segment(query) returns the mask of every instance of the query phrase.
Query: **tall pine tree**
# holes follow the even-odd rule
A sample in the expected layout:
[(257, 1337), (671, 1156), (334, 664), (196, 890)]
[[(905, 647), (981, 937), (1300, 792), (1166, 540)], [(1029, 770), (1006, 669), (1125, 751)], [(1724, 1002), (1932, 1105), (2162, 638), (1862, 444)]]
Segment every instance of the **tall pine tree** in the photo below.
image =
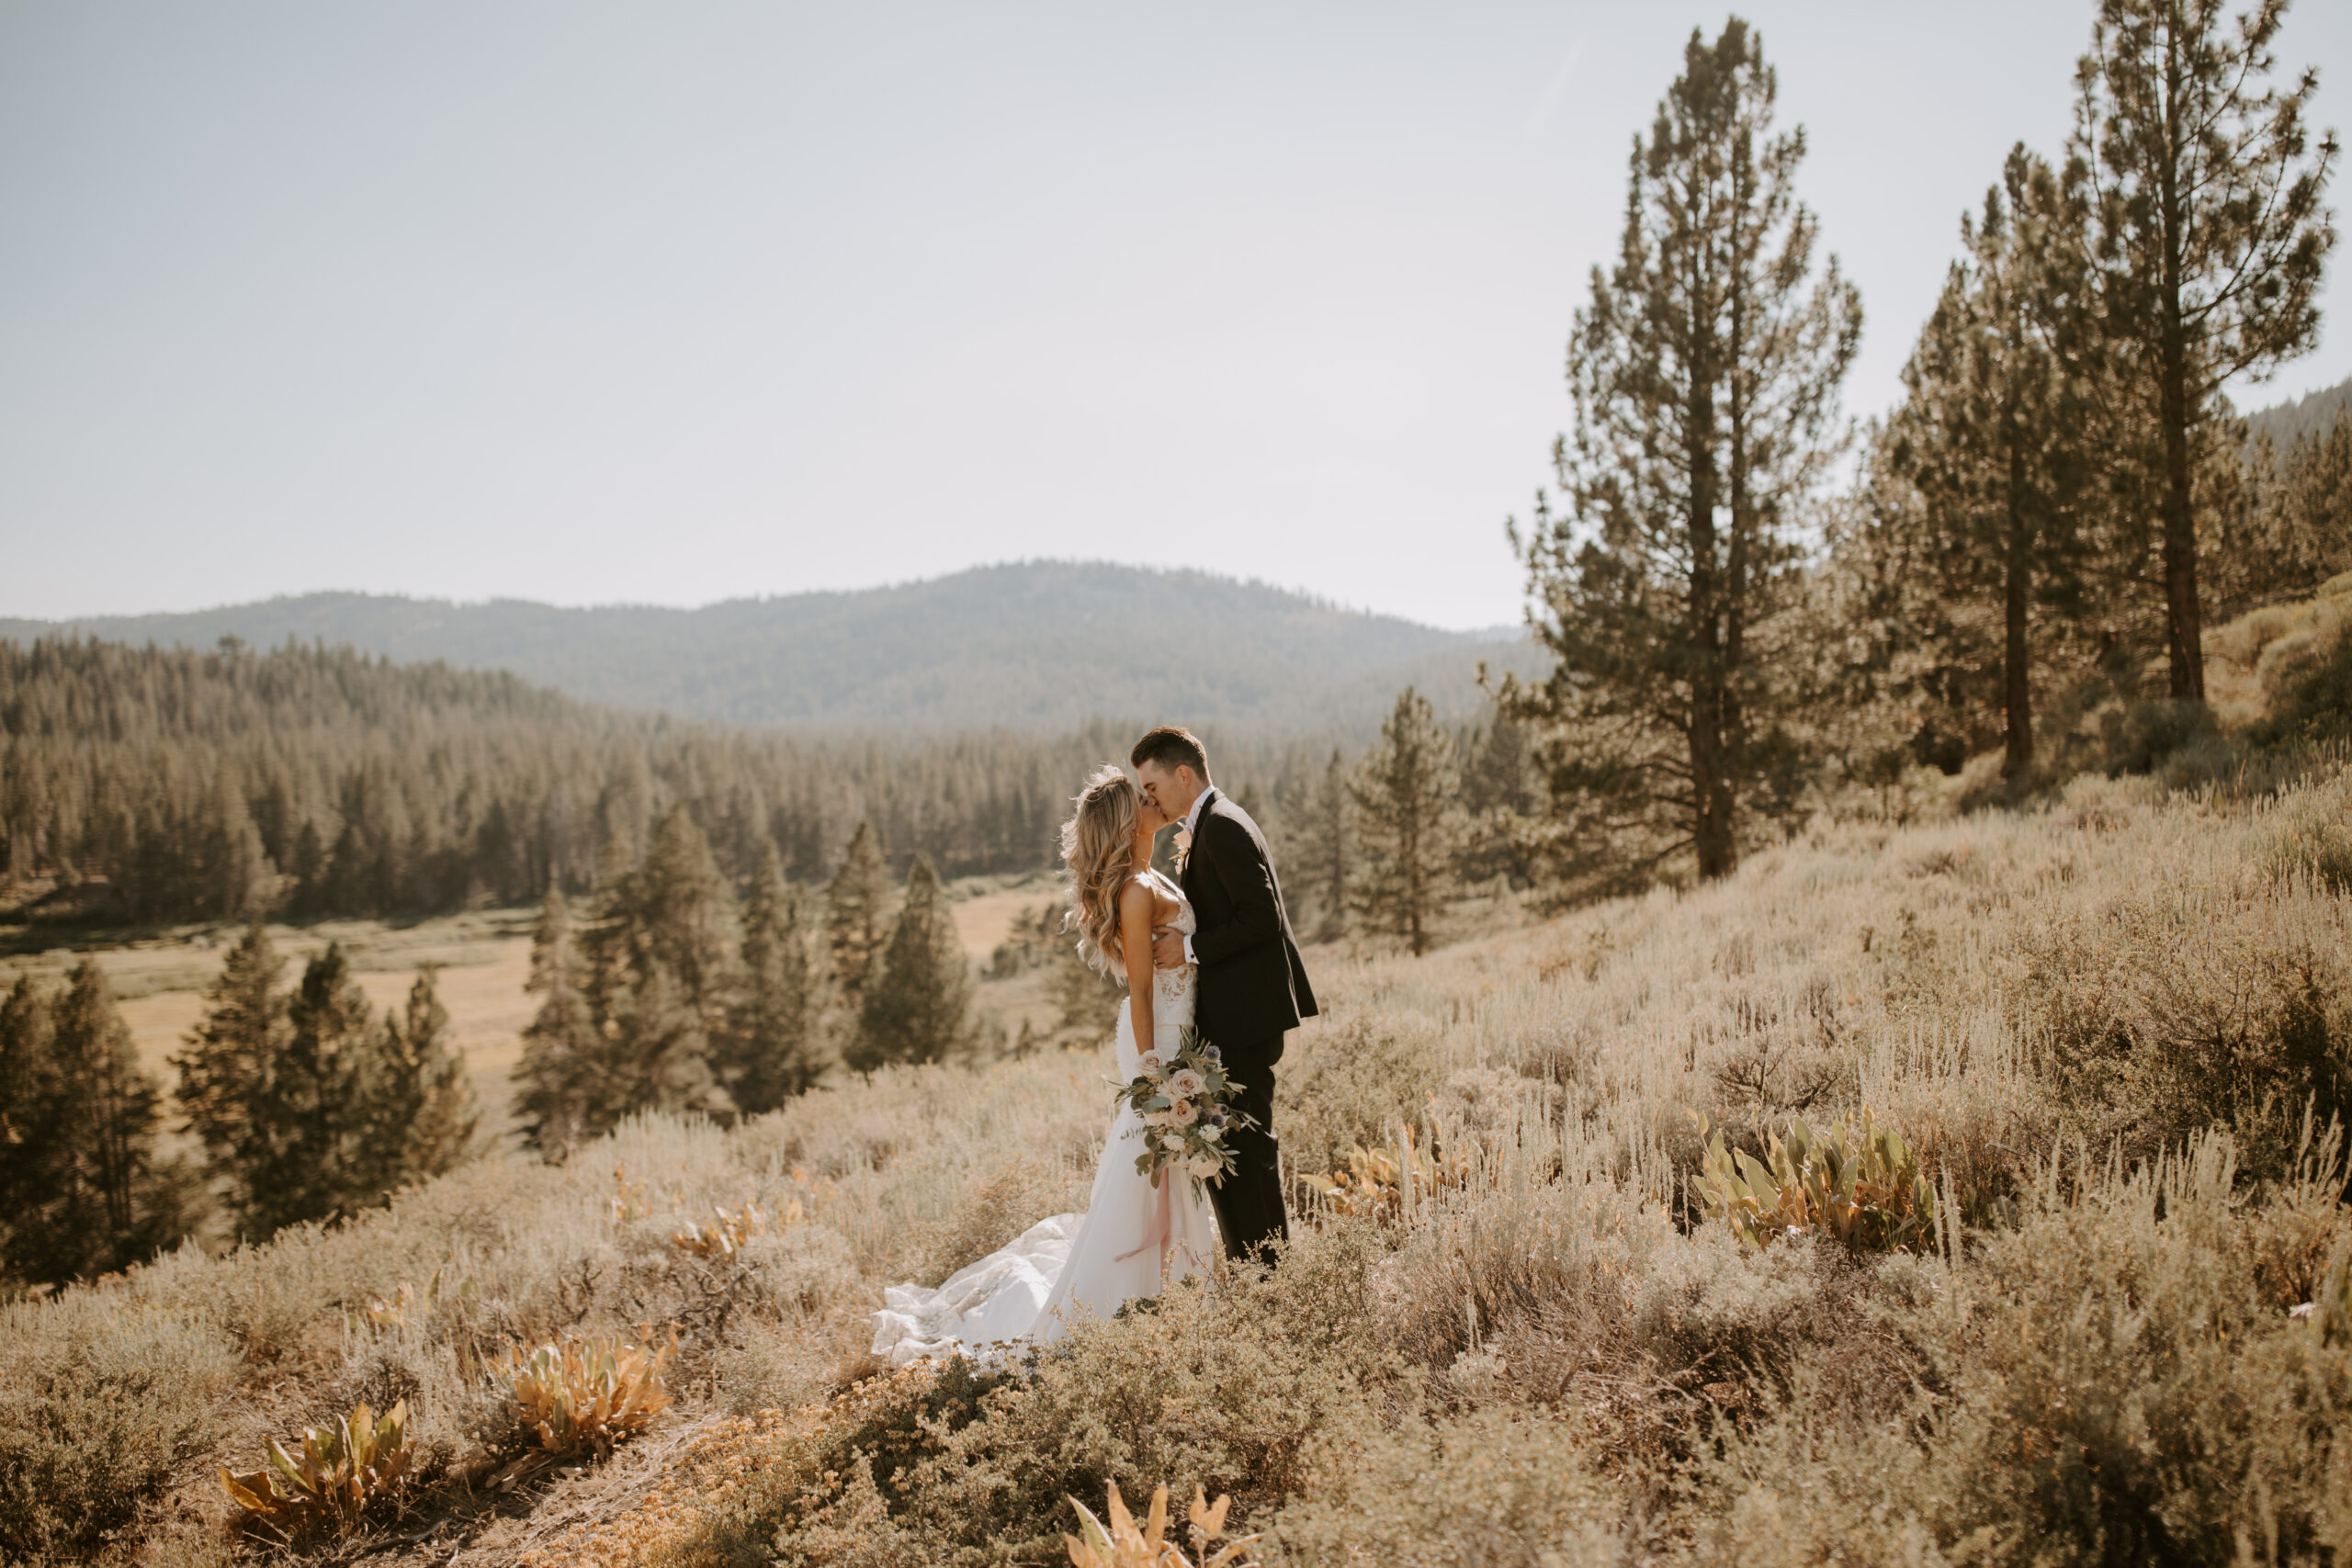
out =
[(367, 1122), (365, 1094), (371, 1051), (369, 1005), (352, 976), (348, 959), (338, 942), (310, 961), (288, 1006), (286, 1026), (246, 1104), (246, 1135), (238, 1158), (243, 1218), (248, 1239), (262, 1239), (288, 1224), (342, 1217), (365, 1206), (359, 1133)]
[(1368, 753), (1351, 785), (1360, 859), (1351, 892), (1353, 907), (1371, 929), (1402, 938), (1417, 957), (1429, 950), (1436, 920), (1458, 882), (1455, 856), (1462, 838), (1459, 781), (1451, 739), (1438, 724), (1430, 703), (1408, 685), (1382, 726), (1381, 739)]
[(1521, 825), (1534, 808), (1533, 767), (1525, 728), (1499, 708), (1474, 739), (1463, 767), (1461, 803), (1466, 819), (1463, 867), (1465, 875), (1481, 880), (1504, 875), (1514, 885), (1524, 885), (1532, 869), (1518, 840)]
[(740, 1112), (749, 1115), (768, 1112), (814, 1085), (824, 1070), (821, 1004), (798, 890), (785, 883), (779, 853), (772, 840), (764, 849), (743, 916), (741, 996), (733, 1018), (721, 1076)]
[(937, 1062), (958, 1051), (972, 1039), (970, 968), (942, 887), (927, 856), (918, 855), (910, 873), (903, 905), (876, 973), (870, 978), (861, 1008), (859, 1031), (848, 1061), (854, 1069), (866, 1072), (886, 1064)]
[(475, 1096), (463, 1059), (449, 1039), (447, 1011), (438, 998), (435, 972), (428, 966), (414, 980), (402, 1012), (387, 1008), (360, 1090), (363, 1116), (354, 1154), (355, 1189), (372, 1199), (447, 1173), (469, 1156), (480, 1120)]
[(2199, 571), (2199, 455), (2227, 414), (2221, 389), (2233, 377), (2263, 373), (2316, 343), (2323, 265), (2335, 238), (2323, 197), (2337, 147), (2331, 132), (2312, 147), (2305, 118), (2317, 81), (2309, 70), (2285, 93), (2269, 81), (2286, 0), (2256, 0), (2252, 11), (2233, 19), (2222, 0), (2100, 0), (2091, 50), (2081, 59), (2068, 181), (2086, 210), (2077, 228), (2099, 279), (2103, 323), (2128, 353), (2138, 422), (2153, 434), (2170, 696), (2202, 703), (2205, 694)]
[(1512, 531), (1555, 671), (1540, 686), (1503, 685), (1506, 710), (1540, 728), (1552, 799), (1551, 846), (1566, 874), (1590, 887), (1639, 880), (1672, 855), (1688, 852), (1702, 880), (1735, 867), (1747, 818), (1793, 810), (1799, 761), (1788, 733), (1795, 667), (1772, 639), (1777, 619), (1795, 598), (1804, 510), (1833, 456), (1838, 389), (1860, 339), (1860, 304), (1832, 259), (1816, 269), (1816, 224), (1792, 190), (1805, 145), (1802, 130), (1774, 130), (1775, 77), (1747, 24), (1734, 17), (1711, 45), (1695, 30), (1648, 138), (1636, 140), (1620, 259), (1594, 276), (1568, 349), (1577, 427), (1555, 450), (1568, 508), (1557, 518), (1541, 502), (1530, 532)]
[(253, 1112), (282, 1043), (286, 999), (277, 988), (284, 968), (264, 924), (256, 919), (232, 949), (218, 977), (205, 994), (203, 1012), (181, 1051), (170, 1059), (178, 1075), (178, 1098), (186, 1130), (201, 1143), (212, 1179), (231, 1208), (242, 1213), (251, 1205), (244, 1177), (256, 1155)]
[(581, 985), (580, 965), (567, 902), (559, 886), (549, 886), (535, 927), (526, 993), (539, 997), (539, 1008), (523, 1032), (521, 1057), (514, 1073), (514, 1109), (526, 1145), (559, 1162), (606, 1120), (603, 1108), (616, 1096), (604, 1088), (613, 1075), (606, 1062), (607, 1043), (597, 1028)]
[(1314, 941), (1335, 942), (1345, 936), (1351, 895), (1353, 851), (1348, 766), (1342, 753), (1335, 747), (1328, 761), (1306, 791), (1306, 798), (1295, 813), (1295, 839), (1299, 886), (1314, 913)]
[(175, 1175), (157, 1159), (161, 1093), (139, 1065), (125, 1024), (96, 961), (87, 958), (73, 971), (64, 993), (44, 1001), (23, 981), (0, 1010), (0, 1053), (8, 1080), (10, 1129), (26, 1139), (7, 1151), (5, 1167), (10, 1189), (6, 1220), (0, 1220), (0, 1269), (22, 1283), (54, 1284), (117, 1270), (178, 1238), (185, 1221)]
[(13, 1284), (46, 1281), (57, 1247), (47, 1208), (55, 1186), (49, 1168), (63, 1144), (69, 1109), (58, 1074), (53, 1049), (51, 1010), (29, 976), (21, 976), (0, 1006), (0, 1280)]
[(2008, 155), (2002, 183), (1987, 194), (1980, 219), (1962, 219), (1965, 256), (1957, 264), (1903, 374), (1907, 399), (1892, 423), (1895, 466), (1917, 489), (1939, 592), (1955, 603), (1992, 608), (1999, 633), (1995, 662), (2005, 737), (2004, 777), (2017, 777), (2034, 762), (2032, 612), (2041, 605), (2070, 615), (2080, 608), (2086, 533), (2080, 521), (2092, 466), (2093, 412), (2069, 367), (2083, 358), (2071, 327), (2084, 317), (2081, 279), (2063, 239), (2064, 218), (2054, 175), (2020, 145)]
[(863, 997), (871, 970), (891, 936), (889, 876), (878, 838), (870, 820), (861, 821), (846, 848), (843, 862), (828, 888), (826, 927), (835, 979), (853, 1004)]

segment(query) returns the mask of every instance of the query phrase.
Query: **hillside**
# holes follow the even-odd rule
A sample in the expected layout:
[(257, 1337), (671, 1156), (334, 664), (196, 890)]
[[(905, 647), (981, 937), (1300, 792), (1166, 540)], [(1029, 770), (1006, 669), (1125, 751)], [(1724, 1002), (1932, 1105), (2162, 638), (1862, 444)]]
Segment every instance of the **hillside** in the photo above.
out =
[(2282, 453), (2300, 438), (2322, 434), (2332, 425), (2339, 412), (2352, 404), (2352, 378), (2335, 386), (2316, 390), (2301, 397), (2257, 410), (2246, 415), (2251, 432), (2268, 434)]
[[(333, 1560), (417, 1564), (1045, 1562), (1106, 1484), (1229, 1493), (1263, 1562), (2232, 1562), (2252, 1495), (2284, 1562), (2341, 1560), (2352, 1413), (2352, 1293), (2337, 1115), (2352, 1056), (2352, 776), (2335, 773), (2264, 797), (2085, 778), (2051, 809), (1917, 825), (1823, 824), (1708, 889), (1618, 902), (1415, 960), (1309, 951), (1326, 1014), (1293, 1039), (1277, 1111), (1302, 1208), (1296, 1246), (1272, 1278), (1175, 1289), (1013, 1373), (929, 1367), (876, 1378), (866, 1317), (893, 1281), (935, 1282), (1047, 1215), (1080, 1206), (1108, 1111), (1095, 1052), (878, 1072), (736, 1129), (649, 1117), (558, 1168), (490, 1157), (351, 1222), (213, 1258), (187, 1251), (132, 1274), (0, 1309), (0, 1551), (39, 1563), (87, 1560), (112, 1529), (120, 1561), (223, 1562), (232, 1521), (213, 1475), (356, 1399), (407, 1398), (415, 1452), (404, 1512), (378, 1511)], [(480, 1359), (510, 1340), (636, 1330), (679, 1324), (668, 1412), (605, 1460), (539, 1461)], [(1765, 1184), (1770, 1221), (1747, 1241), (1702, 1196), (1709, 1156), (1695, 1114), (1759, 1160), (1799, 1115), (1823, 1132), (1867, 1108), (1917, 1155), (1933, 1188), (1934, 1228), (1905, 1234), (1894, 1206), (1846, 1222)], [(1423, 1180), (1383, 1180), (1408, 1126)], [(724, 1254), (706, 1242), (716, 1209), (739, 1227)], [(1346, 1173), (1338, 1199), (1311, 1200), (1307, 1176)]]
[(1364, 740), (1402, 685), (1419, 683), (1447, 716), (1464, 716), (1478, 702), (1474, 672), (1481, 657), (1528, 660), (1527, 650), (1388, 616), (1342, 610), (1295, 592), (1193, 571), (1159, 571), (1107, 564), (1033, 562), (989, 567), (888, 588), (731, 601), (691, 610), (624, 605), (573, 609), (507, 599), (471, 604), (354, 593), (317, 593), (188, 614), (104, 617), (63, 623), (0, 619), (0, 637), (23, 640), (72, 629), (112, 640), (209, 649), (229, 635), (258, 648), (316, 640), (406, 660), (510, 671), (587, 701), (729, 723), (938, 733), (1009, 727), (1029, 731), (1064, 731), (1097, 716), (1157, 716), (1198, 726), (1345, 732)]

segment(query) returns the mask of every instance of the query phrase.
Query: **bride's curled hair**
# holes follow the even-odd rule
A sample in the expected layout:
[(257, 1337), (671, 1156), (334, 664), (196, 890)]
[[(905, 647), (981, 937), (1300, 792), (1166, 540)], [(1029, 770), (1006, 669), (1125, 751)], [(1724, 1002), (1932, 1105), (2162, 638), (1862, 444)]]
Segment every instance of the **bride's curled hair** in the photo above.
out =
[(1114, 765), (1106, 764), (1090, 778), (1076, 799), (1074, 815), (1061, 826), (1060, 855), (1069, 872), (1070, 900), (1063, 930), (1078, 931), (1080, 957), (1104, 974), (1122, 963), (1117, 934), (1119, 897), (1130, 870), (1142, 796), (1138, 786)]

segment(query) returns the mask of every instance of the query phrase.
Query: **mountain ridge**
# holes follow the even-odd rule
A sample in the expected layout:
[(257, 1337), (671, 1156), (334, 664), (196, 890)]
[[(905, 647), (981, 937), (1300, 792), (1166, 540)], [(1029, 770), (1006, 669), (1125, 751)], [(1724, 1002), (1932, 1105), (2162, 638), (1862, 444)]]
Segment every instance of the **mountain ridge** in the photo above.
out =
[(2282, 453), (2300, 437), (2322, 434), (2332, 425), (2339, 411), (2352, 403), (2352, 378), (2342, 382), (2256, 410), (2246, 414), (2250, 434), (2267, 434)]
[(466, 668), (508, 670), (584, 700), (717, 721), (799, 728), (943, 731), (971, 728), (1062, 729), (1104, 712), (1159, 713), (1184, 722), (1361, 729), (1408, 682), (1425, 688), (1440, 708), (1464, 714), (1477, 702), (1474, 673), (1481, 658), (1515, 667), (1533, 657), (1530, 646), (1338, 606), (1309, 594), (1189, 569), (1166, 570), (1096, 562), (1019, 561), (884, 587), (728, 600), (693, 609), (620, 604), (572, 608), (513, 598), (470, 603), (339, 592), (293, 595), (194, 612), (0, 622), (0, 637), (18, 640), (75, 633), (130, 643), (208, 647), (229, 636), (257, 646), (321, 641), (407, 660), (437, 659)]

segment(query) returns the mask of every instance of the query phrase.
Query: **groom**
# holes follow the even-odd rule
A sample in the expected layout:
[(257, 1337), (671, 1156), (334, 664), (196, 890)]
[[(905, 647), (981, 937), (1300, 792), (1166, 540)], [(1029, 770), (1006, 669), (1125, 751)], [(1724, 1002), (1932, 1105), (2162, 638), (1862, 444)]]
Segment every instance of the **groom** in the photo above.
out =
[(1160, 727), (1143, 736), (1130, 756), (1143, 789), (1163, 814), (1182, 824), (1190, 846), (1180, 877), (1199, 929), (1190, 939), (1163, 929), (1155, 942), (1155, 964), (1163, 969), (1198, 963), (1195, 1027), (1219, 1052), (1236, 1090), (1233, 1104), (1254, 1122), (1231, 1136), (1237, 1170), (1211, 1187), (1212, 1199), (1229, 1257), (1249, 1258), (1273, 1237), (1289, 1237), (1272, 1121), (1275, 1065), (1283, 1054), (1284, 1033), (1318, 1010), (1293, 936), (1265, 839), (1250, 817), (1213, 785), (1202, 743), (1183, 728)]

